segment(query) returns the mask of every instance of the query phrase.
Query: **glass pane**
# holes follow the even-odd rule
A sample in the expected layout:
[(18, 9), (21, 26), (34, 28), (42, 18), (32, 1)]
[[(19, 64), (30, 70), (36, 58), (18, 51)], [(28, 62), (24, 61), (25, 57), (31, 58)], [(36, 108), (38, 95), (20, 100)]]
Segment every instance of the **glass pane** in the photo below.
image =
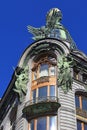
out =
[(37, 130), (46, 130), (46, 117), (42, 118), (37, 119)]
[(56, 86), (52, 85), (50, 87), (50, 96), (55, 96), (55, 87)]
[(49, 124), (50, 130), (56, 130), (56, 117), (54, 116), (52, 117), (50, 117), (50, 126)]
[(87, 110), (87, 98), (86, 97), (82, 97), (82, 108), (83, 110)]
[(51, 77), (53, 75), (55, 75), (55, 68), (56, 67), (52, 66), (50, 68), (50, 73)]
[(77, 121), (77, 130), (82, 130), (81, 126), (81, 122), (79, 121)]
[(33, 121), (32, 119), (31, 123), (30, 127), (31, 125), (31, 130), (34, 130), (34, 119)]
[(40, 77), (44, 76), (48, 76), (48, 64), (42, 64), (40, 67)]
[(76, 95), (75, 98), (76, 108), (79, 108), (80, 107), (79, 100), (79, 96)]
[(36, 89), (32, 91), (33, 101), (35, 104), (36, 100)]
[(38, 97), (47, 97), (47, 86), (46, 86), (39, 88), (39, 89), (38, 93), (39, 91)]
[(84, 124), (84, 130), (87, 130), (87, 124)]

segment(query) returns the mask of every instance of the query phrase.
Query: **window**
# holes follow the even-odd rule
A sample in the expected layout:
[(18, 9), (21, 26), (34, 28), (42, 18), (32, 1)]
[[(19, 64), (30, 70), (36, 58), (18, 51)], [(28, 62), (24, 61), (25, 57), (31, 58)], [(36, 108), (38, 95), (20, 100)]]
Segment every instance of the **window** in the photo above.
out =
[(34, 120), (32, 120), (31, 123), (31, 130), (34, 130)]
[(85, 83), (87, 83), (87, 74), (83, 74), (82, 77), (82, 81)]
[(77, 130), (87, 130), (87, 124), (85, 122), (78, 120), (77, 121)]
[(44, 118), (38, 118), (37, 121), (37, 130), (46, 130), (46, 117), (42, 117)]
[(55, 87), (56, 86), (52, 85), (50, 87), (50, 96), (55, 96)]
[(38, 94), (39, 92), (38, 96), (41, 97), (46, 97), (47, 95), (47, 86), (46, 86), (39, 88)]
[(57, 127), (56, 123), (57, 121), (56, 122), (57, 118), (56, 116), (48, 116), (46, 117), (40, 117), (36, 119), (31, 120), (30, 122), (30, 126), (29, 130), (57, 130), (56, 126)]
[(76, 108), (79, 108), (83, 110), (87, 111), (87, 97), (86, 97), (83, 95), (77, 95), (75, 96)]
[(36, 89), (32, 91), (33, 103), (37, 102), (36, 101)]
[(49, 85), (51, 86), (45, 86), (32, 90), (32, 95), (33, 103), (44, 101), (46, 101), (48, 99), (52, 101), (55, 101), (56, 97), (55, 99), (56, 94), (56, 90), (54, 85)]
[(50, 117), (50, 130), (56, 130), (56, 118), (57, 117), (54, 116)]
[(40, 71), (39, 75), (40, 77), (47, 76), (48, 76), (48, 64), (42, 64), (40, 67)]
[(82, 108), (83, 110), (87, 110), (87, 97), (82, 96)]
[(79, 72), (78, 71), (74, 69), (73, 74), (74, 78), (78, 80), (79, 78)]
[(85, 122), (84, 126), (84, 130), (87, 130), (87, 124)]
[(86, 114), (87, 116), (86, 112), (87, 114), (87, 93), (83, 92), (77, 92), (75, 96), (76, 108), (76, 112), (77, 116), (81, 116), (80, 117), (77, 121), (77, 130), (87, 130), (87, 123), (84, 122), (85, 120), (84, 121), (80, 119), (84, 119), (82, 118), (86, 119)]
[(33, 75), (32, 74), (33, 80), (35, 80), (42, 77), (47, 76), (55, 76), (56, 72), (55, 70), (56, 68), (57, 63), (56, 58), (57, 57), (53, 55), (55, 54), (46, 54), (48, 55), (44, 54), (46, 55), (41, 55), (37, 58), (36, 58), (32, 69)]
[(44, 65), (44, 63), (39, 65), (38, 64), (37, 70), (36, 68), (33, 72), (33, 80), (35, 80), (41, 77), (48, 76), (55, 76), (56, 74), (56, 69), (55, 71), (56, 67), (57, 66), (50, 65), (45, 63)]
[(82, 122), (77, 120), (77, 130), (82, 130), (81, 123)]
[(50, 74), (48, 75), (53, 76), (55, 75), (55, 68), (56, 67), (52, 66), (50, 68)]
[(80, 104), (79, 100), (79, 96), (77, 94), (75, 97), (76, 107), (79, 108), (80, 106), (80, 105), (79, 102)]
[[(49, 86), (45, 86), (32, 90), (32, 97), (35, 103), (36, 99), (34, 98), (39, 97), (44, 97), (42, 98), (49, 96), (54, 96), (52, 97), (56, 96), (55, 87), (55, 85), (51, 85)], [(48, 90), (49, 90), (49, 91), (48, 92)], [(36, 97), (36, 95), (37, 95), (37, 96)]]

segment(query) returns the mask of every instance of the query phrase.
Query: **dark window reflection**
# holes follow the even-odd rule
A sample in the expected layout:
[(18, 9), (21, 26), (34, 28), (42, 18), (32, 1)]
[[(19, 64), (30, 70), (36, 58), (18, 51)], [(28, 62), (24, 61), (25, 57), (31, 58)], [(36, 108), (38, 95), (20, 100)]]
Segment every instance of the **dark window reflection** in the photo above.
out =
[(33, 101), (35, 104), (36, 100), (36, 90), (37, 89), (33, 90), (32, 95), (33, 93), (32, 97), (33, 95)]
[(34, 130), (34, 120), (32, 120), (31, 123), (31, 130)]
[(39, 92), (38, 96), (41, 97), (46, 97), (47, 95), (47, 86), (46, 86), (39, 88)]
[(77, 130), (82, 130), (81, 126), (81, 122), (79, 121), (77, 121)]
[(37, 119), (37, 130), (46, 130), (46, 117), (42, 118)]
[(84, 130), (87, 130), (87, 124), (84, 124)]
[(79, 96), (76, 95), (75, 98), (76, 107), (79, 108), (80, 107), (79, 100)]
[(82, 97), (82, 108), (83, 110), (87, 110), (87, 98), (86, 97)]

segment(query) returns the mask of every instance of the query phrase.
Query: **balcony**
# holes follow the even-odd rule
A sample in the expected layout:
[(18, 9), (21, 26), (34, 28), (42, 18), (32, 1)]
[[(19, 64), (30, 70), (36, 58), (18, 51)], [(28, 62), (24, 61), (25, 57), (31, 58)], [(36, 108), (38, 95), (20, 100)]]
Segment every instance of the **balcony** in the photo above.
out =
[(23, 108), (23, 113), (26, 117), (28, 120), (41, 116), (46, 115), (56, 114), (58, 109), (60, 106), (60, 104), (57, 97), (53, 96), (48, 96), (46, 97), (39, 97), (29, 101), (25, 103), (24, 110)]

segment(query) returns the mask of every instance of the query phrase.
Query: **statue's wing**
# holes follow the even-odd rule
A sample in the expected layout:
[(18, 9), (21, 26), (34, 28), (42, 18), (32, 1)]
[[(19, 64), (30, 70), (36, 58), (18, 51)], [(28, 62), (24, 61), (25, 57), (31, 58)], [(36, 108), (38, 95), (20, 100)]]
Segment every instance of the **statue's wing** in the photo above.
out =
[(41, 28), (36, 28), (29, 25), (27, 27), (29, 32), (33, 34), (35, 36), (37, 36), (41, 34), (42, 33), (40, 29)]

